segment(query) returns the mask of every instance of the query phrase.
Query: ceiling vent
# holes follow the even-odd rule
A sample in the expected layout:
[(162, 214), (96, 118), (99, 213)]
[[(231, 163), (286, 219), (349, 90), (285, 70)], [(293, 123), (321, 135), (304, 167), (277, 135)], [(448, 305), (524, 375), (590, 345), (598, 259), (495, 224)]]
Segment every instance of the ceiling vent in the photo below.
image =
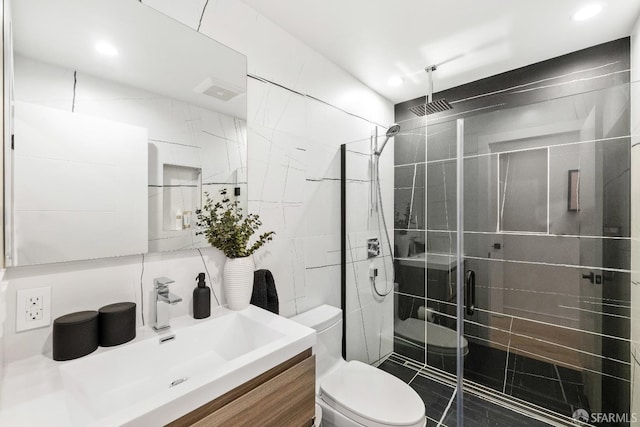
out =
[(208, 77), (193, 89), (195, 92), (215, 98), (224, 101), (228, 101), (236, 97), (241, 94), (245, 93), (244, 89), (227, 82)]

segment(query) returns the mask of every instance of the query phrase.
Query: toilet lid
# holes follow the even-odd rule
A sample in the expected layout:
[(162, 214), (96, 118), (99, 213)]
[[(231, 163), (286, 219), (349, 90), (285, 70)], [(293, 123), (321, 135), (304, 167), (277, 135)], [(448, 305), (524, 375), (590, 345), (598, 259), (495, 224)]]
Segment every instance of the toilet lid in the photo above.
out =
[(335, 372), (325, 377), (320, 385), (320, 396), (326, 403), (353, 420), (368, 426), (420, 426), (424, 425), (425, 409), (423, 401), (411, 387), (396, 377), (383, 371), (358, 361), (350, 361)]

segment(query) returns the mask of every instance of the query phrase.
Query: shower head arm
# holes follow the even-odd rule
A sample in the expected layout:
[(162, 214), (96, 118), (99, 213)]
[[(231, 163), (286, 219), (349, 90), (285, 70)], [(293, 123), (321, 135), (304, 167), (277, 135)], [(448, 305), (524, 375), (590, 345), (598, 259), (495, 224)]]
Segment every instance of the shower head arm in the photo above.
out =
[(432, 103), (433, 97), (433, 83), (432, 74), (437, 68), (437, 66), (433, 65), (425, 68), (426, 73), (427, 71), (428, 79), (427, 101), (427, 104)]

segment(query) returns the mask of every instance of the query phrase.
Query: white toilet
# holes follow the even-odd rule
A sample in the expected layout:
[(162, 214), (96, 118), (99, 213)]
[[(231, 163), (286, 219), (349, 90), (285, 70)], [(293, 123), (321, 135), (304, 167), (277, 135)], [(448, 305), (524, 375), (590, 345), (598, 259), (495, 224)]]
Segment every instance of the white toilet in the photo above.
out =
[(388, 373), (358, 361), (347, 362), (341, 357), (342, 335), (342, 310), (331, 306), (323, 305), (290, 319), (315, 329), (317, 333), (317, 342), (313, 349), (316, 356), (316, 400), (322, 410), (322, 426), (327, 427), (390, 427), (394, 426), (413, 427), (424, 427), (426, 423), (424, 404), (420, 397), (408, 384)]

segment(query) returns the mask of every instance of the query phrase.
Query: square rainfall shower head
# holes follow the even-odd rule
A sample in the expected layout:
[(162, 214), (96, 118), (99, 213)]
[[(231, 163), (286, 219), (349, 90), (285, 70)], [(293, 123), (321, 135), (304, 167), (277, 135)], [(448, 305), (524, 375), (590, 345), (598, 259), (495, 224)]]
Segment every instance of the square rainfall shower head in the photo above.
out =
[(419, 117), (436, 113), (447, 111), (453, 108), (445, 99), (440, 99), (429, 103), (417, 105), (409, 108), (409, 110)]

